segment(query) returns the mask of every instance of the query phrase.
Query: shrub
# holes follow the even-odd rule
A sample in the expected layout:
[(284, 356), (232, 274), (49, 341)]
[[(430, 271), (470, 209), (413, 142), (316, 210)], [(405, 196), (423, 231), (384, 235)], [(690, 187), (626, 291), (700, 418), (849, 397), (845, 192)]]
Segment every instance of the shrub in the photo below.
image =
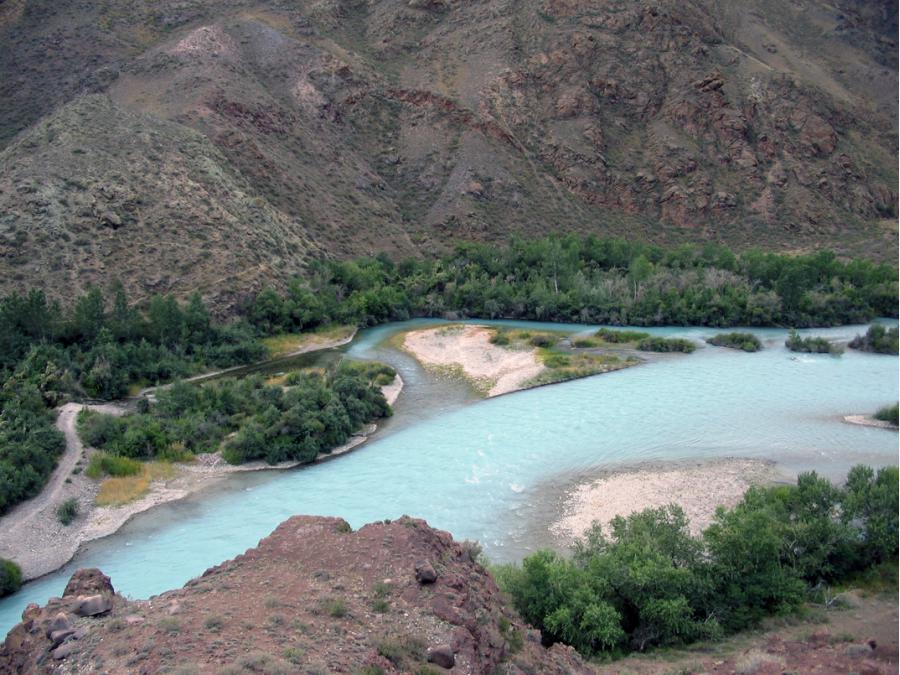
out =
[(575, 348), (584, 349), (596, 347), (597, 343), (591, 339), (585, 339), (576, 339), (573, 341), (573, 345)]
[(328, 599), (325, 604), (325, 608), (330, 617), (339, 618), (346, 616), (347, 612), (346, 604), (340, 599)]
[(17, 564), (12, 561), (6, 559), (0, 558), (0, 598), (7, 596), (18, 591), (22, 584), (22, 575), (21, 570)]
[(824, 338), (820, 337), (801, 337), (797, 331), (792, 329), (789, 333), (789, 336), (784, 345), (791, 351), (805, 353), (827, 353), (835, 355), (839, 355), (843, 352), (843, 348), (838, 345), (834, 345)]
[(531, 337), (530, 344), (535, 347), (542, 348), (551, 348), (559, 339), (555, 336), (544, 334), (538, 334)]
[(224, 619), (220, 616), (214, 615), (207, 618), (204, 623), (205, 628), (211, 632), (219, 632), (225, 623)]
[(79, 513), (79, 504), (77, 498), (69, 498), (63, 502), (57, 507), (56, 514), (59, 522), (66, 526), (72, 523)]
[(180, 634), (182, 626), (179, 619), (172, 617), (166, 617), (159, 620), (158, 626), (161, 631), (171, 634)]
[(490, 343), (495, 345), (502, 346), (506, 346), (510, 344), (510, 340), (507, 333), (498, 331), (489, 339)]
[(650, 333), (638, 331), (616, 330), (601, 328), (595, 334), (596, 337), (606, 342), (615, 344), (637, 342), (650, 337)]
[(888, 422), (896, 426), (900, 423), (897, 416), (900, 416), (900, 405), (894, 403), (894, 405), (881, 408), (874, 414), (874, 418), (879, 420)]
[(705, 340), (710, 344), (717, 346), (743, 350), (747, 352), (755, 352), (762, 349), (762, 344), (758, 337), (750, 333), (733, 332), (718, 334), (713, 337)]
[(865, 336), (857, 335), (849, 344), (849, 348), (870, 352), (897, 355), (900, 348), (900, 328), (897, 327), (889, 328), (879, 324), (875, 324), (869, 327)]
[(640, 339), (636, 347), (641, 351), (658, 352), (674, 352), (691, 353), (696, 350), (696, 345), (689, 340), (678, 338), (651, 337)]

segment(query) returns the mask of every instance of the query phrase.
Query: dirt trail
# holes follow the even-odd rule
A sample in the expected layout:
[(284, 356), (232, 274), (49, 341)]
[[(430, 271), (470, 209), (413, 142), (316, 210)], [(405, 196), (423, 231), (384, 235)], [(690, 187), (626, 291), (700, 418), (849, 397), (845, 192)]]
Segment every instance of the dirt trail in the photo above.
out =
[(20, 566), (26, 578), (32, 578), (56, 568), (68, 560), (78, 545), (78, 533), (82, 528), (76, 524), (66, 527), (59, 523), (55, 511), (60, 504), (70, 498), (76, 498), (83, 509), (87, 500), (92, 500), (96, 490), (96, 484), (81, 473), (72, 474), (84, 453), (84, 449), (76, 430), (77, 413), (84, 408), (111, 415), (121, 415), (126, 411), (121, 405), (68, 403), (58, 408), (57, 428), (65, 435), (66, 448), (48, 482), (39, 495), (18, 505), (0, 519), (0, 557), (14, 559)]

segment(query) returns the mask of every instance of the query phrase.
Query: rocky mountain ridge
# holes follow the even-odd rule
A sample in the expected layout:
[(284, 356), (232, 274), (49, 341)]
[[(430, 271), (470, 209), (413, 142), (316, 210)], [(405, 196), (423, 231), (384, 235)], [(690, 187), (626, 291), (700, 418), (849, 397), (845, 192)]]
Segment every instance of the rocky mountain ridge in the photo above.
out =
[(461, 239), (496, 241), (557, 230), (642, 237), (663, 243), (718, 241), (734, 246), (804, 251), (823, 247), (884, 260), (896, 260), (897, 171), (897, 2), (752, 0), (744, 3), (613, 0), (309, 0), (178, 0), (88, 3), (81, 0), (3, 0), (0, 14), (0, 291), (39, 285), (54, 295), (119, 276), (133, 297), (198, 289), (224, 307), (265, 284), (282, 285), (315, 257), (427, 253)]

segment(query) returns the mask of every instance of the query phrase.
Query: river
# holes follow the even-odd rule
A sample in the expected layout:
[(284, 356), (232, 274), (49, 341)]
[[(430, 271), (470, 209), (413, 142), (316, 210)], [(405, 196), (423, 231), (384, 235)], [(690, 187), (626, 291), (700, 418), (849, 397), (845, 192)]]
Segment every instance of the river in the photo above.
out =
[[(625, 370), (477, 402), (465, 384), (432, 378), (410, 358), (382, 344), (397, 331), (427, 322), (413, 321), (362, 331), (345, 350), (350, 358), (379, 358), (394, 364), (407, 384), (394, 415), (367, 444), (343, 458), (298, 470), (234, 475), (213, 491), (140, 514), (114, 536), (89, 544), (66, 568), (26, 585), (20, 592), (0, 602), (0, 634), (5, 634), (19, 619), (24, 605), (58, 595), (77, 567), (98, 567), (111, 577), (116, 589), (129, 597), (146, 597), (177, 587), (209, 567), (249, 549), (291, 514), (340, 515), (354, 526), (409, 513), (464, 539), (478, 539), (491, 560), (518, 560), (536, 547), (553, 543), (545, 528), (535, 527), (534, 518), (548, 514), (557, 498), (546, 486), (555, 478), (644, 461), (738, 457), (774, 460), (785, 474), (812, 468), (838, 481), (853, 464), (897, 464), (897, 432), (843, 424), (841, 415), (871, 412), (898, 399), (898, 357), (848, 351), (841, 357), (793, 354), (782, 347), (787, 331), (775, 329), (753, 330), (764, 342), (765, 350), (753, 354), (705, 346), (691, 355), (667, 357)], [(720, 331), (700, 328), (655, 328), (653, 334), (699, 340)], [(514, 322), (482, 322), (581, 332), (593, 330), (587, 326)], [(808, 332), (847, 340), (866, 327), (855, 326)]]

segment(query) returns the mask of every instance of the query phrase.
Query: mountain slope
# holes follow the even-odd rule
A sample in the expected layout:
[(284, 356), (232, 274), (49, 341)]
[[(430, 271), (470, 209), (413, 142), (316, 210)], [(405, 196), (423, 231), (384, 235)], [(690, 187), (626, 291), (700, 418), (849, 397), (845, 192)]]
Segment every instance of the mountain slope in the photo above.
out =
[[(39, 285), (60, 296), (61, 289), (122, 276), (134, 296), (199, 289), (225, 305), (265, 283), (283, 283), (312, 257), (425, 253), (460, 239), (496, 240), (557, 230), (644, 237), (664, 243), (717, 240), (740, 248), (755, 245), (784, 250), (826, 248), (895, 261), (897, 72), (896, 3), (752, 0), (746, 3), (607, 0), (387, 0), (102, 2), (6, 0), (0, 6), (0, 202), (0, 290)], [(119, 194), (106, 209), (104, 189)]]

